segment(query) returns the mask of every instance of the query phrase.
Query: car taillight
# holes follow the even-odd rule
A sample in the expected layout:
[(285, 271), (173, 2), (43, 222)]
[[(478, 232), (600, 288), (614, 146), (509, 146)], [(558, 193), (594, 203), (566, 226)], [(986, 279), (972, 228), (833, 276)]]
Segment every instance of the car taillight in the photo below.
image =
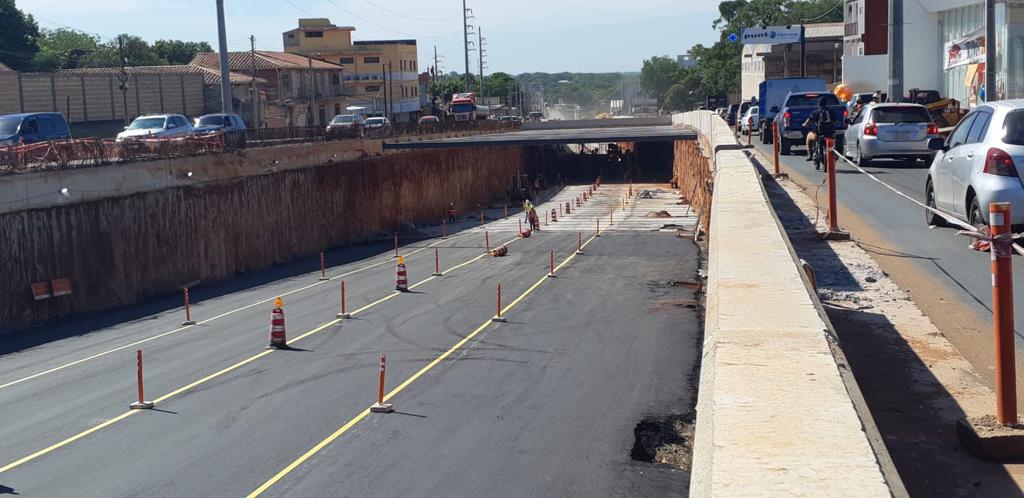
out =
[(847, 109), (843, 109), (842, 112), (843, 119), (847, 118), (848, 116), (848, 111)]
[(939, 131), (938, 126), (934, 123), (929, 123), (928, 126), (927, 130), (927, 134), (932, 135), (938, 135)]
[(1003, 150), (996, 148), (991, 148), (987, 151), (983, 172), (989, 174), (1001, 176), (1017, 176), (1017, 171), (1013, 160), (1011, 156)]
[(791, 113), (787, 111), (783, 114), (784, 122), (785, 126), (787, 127), (790, 125)]
[(877, 136), (877, 127), (876, 123), (870, 121), (865, 124), (863, 131), (864, 136)]

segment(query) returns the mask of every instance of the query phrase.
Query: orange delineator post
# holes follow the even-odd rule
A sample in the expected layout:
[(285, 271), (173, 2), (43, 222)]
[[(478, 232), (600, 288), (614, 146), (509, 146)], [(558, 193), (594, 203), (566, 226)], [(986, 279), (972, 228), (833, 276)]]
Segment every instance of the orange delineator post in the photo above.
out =
[(834, 148), (834, 139), (830, 138), (825, 138), (826, 142), (826, 164), (827, 168), (829, 205), (828, 214), (828, 230), (826, 236), (836, 238), (843, 233), (838, 225), (837, 216), (836, 172), (836, 160)]
[(440, 276), (443, 274), (440, 272), (439, 261), (439, 249), (435, 247), (435, 271), (432, 276)]
[(747, 138), (747, 145), (750, 146), (752, 145), (752, 123), (750, 123), (749, 125), (748, 123)]
[(397, 232), (394, 236), (394, 242), (395, 258), (399, 257), (399, 246), (398, 235)]
[(780, 152), (779, 135), (778, 124), (774, 122), (772, 124), (773, 141), (774, 163), (774, 173), (777, 178), (780, 174), (780, 165), (779, 156)]
[(138, 401), (130, 404), (130, 409), (148, 409), (153, 408), (154, 403), (149, 401), (145, 401), (143, 379), (143, 356), (142, 351), (140, 348), (137, 352), (137, 381)]
[(600, 220), (598, 217), (596, 220), (596, 226), (595, 237), (600, 237)]
[(523, 233), (522, 226), (522, 221), (520, 218), (518, 225), (519, 225), (519, 228), (518, 233), (521, 235)]
[(582, 247), (582, 236), (581, 232), (578, 232), (578, 247), (576, 252), (577, 256), (583, 254)]
[(346, 285), (344, 280), (340, 280), (340, 292), (341, 296), (340, 307), (340, 313), (336, 314), (336, 318), (341, 319), (351, 318), (351, 314), (348, 313), (346, 309)]
[(485, 230), (485, 246), (487, 251), (490, 251), (489, 236), (489, 232), (486, 232)]
[(392, 404), (384, 404), (384, 392), (386, 368), (386, 355), (382, 353), (380, 360), (379, 374), (378, 397), (377, 402), (369, 408), (372, 413), (389, 413), (394, 411)]
[(1009, 238), (1011, 234), (1011, 203), (1002, 202), (989, 204), (990, 215), (991, 255), (994, 330), (996, 407), (998, 423), (1009, 426), (1018, 422), (1015, 376), (1014, 324), (1013, 307), (1012, 256), (1013, 256), (1012, 243)]
[(496, 315), (490, 320), (493, 322), (504, 322), (507, 320), (501, 314), (502, 307), (501, 304), (501, 295), (502, 295), (500, 282), (497, 286), (497, 305), (496, 303), (497, 308)]
[(190, 309), (190, 301), (189, 290), (187, 287), (183, 289), (183, 296), (186, 319), (182, 324), (183, 326), (190, 325), (194, 325), (197, 323), (191, 318)]
[(319, 280), (324, 281), (329, 279), (326, 277), (325, 262), (325, 254), (321, 250), (320, 255), (320, 262), (321, 276)]
[(554, 252), (552, 249), (550, 252), (550, 268), (549, 272), (548, 277), (553, 277), (555, 276), (554, 267)]

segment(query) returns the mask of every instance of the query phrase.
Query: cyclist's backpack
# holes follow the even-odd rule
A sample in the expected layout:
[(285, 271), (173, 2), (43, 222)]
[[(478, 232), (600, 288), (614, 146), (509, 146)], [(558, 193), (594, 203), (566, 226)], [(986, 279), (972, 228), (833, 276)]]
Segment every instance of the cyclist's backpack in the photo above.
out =
[(829, 137), (833, 136), (835, 131), (835, 127), (830, 110), (826, 108), (821, 108), (818, 116), (817, 127), (817, 135)]

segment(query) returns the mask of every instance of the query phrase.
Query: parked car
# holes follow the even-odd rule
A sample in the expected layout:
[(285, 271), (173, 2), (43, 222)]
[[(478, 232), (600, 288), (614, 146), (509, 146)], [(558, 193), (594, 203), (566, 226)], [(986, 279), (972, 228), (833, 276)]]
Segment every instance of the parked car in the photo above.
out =
[(852, 118), (844, 135), (845, 144), (844, 155), (863, 167), (873, 159), (887, 158), (931, 161), (936, 153), (929, 148), (928, 141), (939, 136), (939, 131), (926, 108), (920, 104), (872, 103), (864, 107), (859, 114)]
[(328, 125), (326, 130), (329, 132), (333, 130), (361, 127), (365, 125), (365, 119), (359, 114), (342, 114), (334, 117)]
[(364, 125), (367, 130), (385, 130), (391, 128), (392, 124), (388, 118), (384, 117), (370, 117), (365, 120)]
[(200, 134), (209, 133), (217, 131), (229, 132), (238, 131), (244, 131), (246, 127), (245, 123), (241, 116), (234, 114), (227, 114), (217, 113), (215, 114), (209, 114), (201, 116), (195, 119), (193, 128), (196, 134)]
[(440, 122), (440, 120), (437, 116), (431, 115), (421, 117), (418, 121), (418, 125), (430, 125), (435, 124)]
[[(994, 202), (1012, 202), (1011, 224), (1017, 228), (1024, 223), (1024, 190), (1017, 164), (1024, 164), (1024, 99), (991, 102), (980, 105), (966, 116), (946, 139), (934, 138), (929, 141), (930, 148), (937, 153), (930, 167), (925, 187), (925, 203), (975, 226), (988, 223), (988, 205)], [(944, 219), (926, 210), (926, 218), (929, 225), (943, 226)]]
[(0, 116), (0, 146), (13, 146), (22, 143), (28, 144), (46, 141), (72, 138), (69, 127), (62, 113), (47, 112), (45, 113), (25, 113)]
[(759, 106), (750, 106), (741, 120), (740, 126), (742, 135), (745, 135), (752, 130), (753, 135), (759, 133), (758, 126)]
[(812, 126), (803, 126), (811, 114), (818, 106), (819, 99), (824, 98), (831, 114), (835, 135), (838, 138), (835, 145), (836, 150), (840, 153), (844, 152), (843, 133), (846, 128), (847, 111), (845, 106), (833, 93), (805, 92), (791, 93), (786, 97), (782, 109), (776, 114), (775, 122), (778, 126), (780, 141), (780, 151), (782, 155), (789, 155), (793, 145), (805, 146), (807, 134), (812, 130)]
[(156, 114), (154, 115), (146, 115), (137, 117), (123, 132), (117, 134), (115, 142), (121, 142), (127, 140), (145, 138), (171, 138), (189, 136), (194, 134), (193, 127), (185, 117), (179, 114)]

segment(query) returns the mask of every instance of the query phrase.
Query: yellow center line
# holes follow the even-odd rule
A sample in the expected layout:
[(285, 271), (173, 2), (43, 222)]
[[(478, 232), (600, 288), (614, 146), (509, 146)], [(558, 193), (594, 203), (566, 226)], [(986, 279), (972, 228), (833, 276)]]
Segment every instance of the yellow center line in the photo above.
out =
[[(120, 351), (156, 340), (174, 334), (196, 327), (192, 325), (181, 327), (107, 350), (12, 381), (0, 385), (0, 390), (9, 387), (50, 374)], [(271, 302), (277, 297), (285, 297), (323, 284), (327, 281), (320, 281), (278, 295), (274, 297), (258, 301), (204, 320), (198, 321), (196, 325), (203, 325), (248, 309)], [(340, 274), (329, 278), (329, 281), (352, 275), (393, 262), (393, 259), (389, 259)], [(410, 252), (405, 256), (411, 256), (425, 250), (435, 247), (447, 240), (452, 240), (472, 235), (468, 233), (447, 239), (441, 239), (425, 247)]]
[[(369, 415), (370, 411), (369, 406), (323, 440), (304, 453), (248, 495), (247, 498), (254, 498), (259, 496), (310, 458), (351, 429), (359, 422)], [(386, 394), (384, 401), (391, 399), (448, 357), (460, 349), (467, 343), (494, 323), (489, 319), (451, 347)], [(546, 275), (537, 281), (502, 310), (502, 315), (532, 293), (544, 283), (551, 280)], [(555, 268), (560, 270), (577, 256), (574, 251)], [(595, 239), (592, 235), (583, 246), (585, 246)]]
[[(63, 447), (100, 430), (123, 420), (140, 411), (138, 410), (130, 410), (83, 431), (77, 434), (6, 465), (0, 468), (0, 474)], [(202, 378), (153, 400), (154, 405), (161, 403), (250, 363), (267, 356), (275, 351), (271, 349), (258, 353)], [(288, 342), (294, 343), (318, 333), (343, 320), (335, 319), (319, 326), (293, 339)], [(401, 292), (395, 291), (385, 296), (352, 312), (353, 315), (364, 312), (403, 293)], [(484, 253), (452, 268), (448, 271), (466, 266), (470, 262), (477, 261), (488, 253)], [(410, 289), (418, 287), (437, 278), (432, 276), (418, 282), (410, 287)], [(517, 238), (505, 243), (508, 244), (519, 239)]]

